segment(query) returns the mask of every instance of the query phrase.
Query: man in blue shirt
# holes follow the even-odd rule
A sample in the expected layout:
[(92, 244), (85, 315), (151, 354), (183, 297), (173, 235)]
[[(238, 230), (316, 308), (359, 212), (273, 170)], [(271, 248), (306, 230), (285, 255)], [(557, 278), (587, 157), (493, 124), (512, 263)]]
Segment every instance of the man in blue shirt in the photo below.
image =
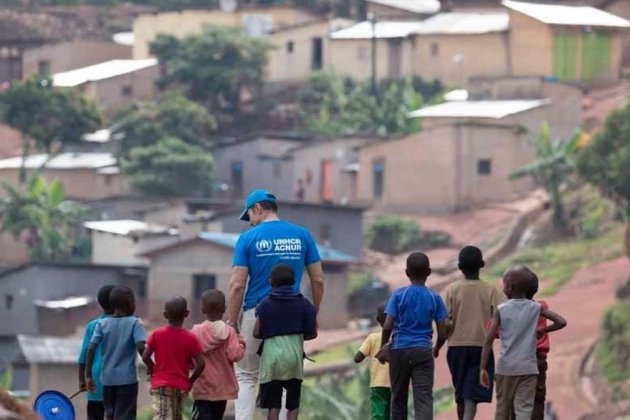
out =
[(318, 310), (323, 296), (324, 286), (324, 277), (319, 254), (314, 240), (308, 230), (302, 227), (279, 219), (276, 196), (265, 190), (255, 190), (247, 196), (240, 219), (250, 223), (251, 229), (241, 235), (236, 245), (233, 263), (233, 270), (230, 282), (230, 294), (228, 316), (228, 323), (239, 330), (238, 324), (241, 311), (240, 330), (246, 341), (246, 355), (237, 365), (236, 371), (239, 384), (239, 394), (236, 404), (236, 420), (250, 420), (254, 418), (256, 402), (256, 389), (258, 382), (260, 360), (257, 352), (260, 342), (252, 336), (255, 324), (255, 309), (259, 302), (271, 293), (270, 276), (272, 268), (281, 262), (291, 267), (295, 275), (294, 291), (299, 291), (302, 277), (305, 267), (309, 277), (312, 290), (313, 303)]
[[(415, 420), (433, 420), (434, 357), (438, 357), (440, 350), (447, 338), (446, 320), (448, 315), (444, 302), (438, 293), (424, 286), (431, 271), (428, 257), (424, 253), (415, 252), (408, 256), (406, 264), (406, 273), (412, 285), (396, 290), (390, 298), (386, 306), (385, 312), (387, 316), (382, 330), (382, 349), (376, 356), (381, 362), (390, 361), (391, 401), (391, 420), (407, 420), (407, 406), (409, 383), (412, 382)], [(432, 322), (436, 323), (438, 337), (434, 350), (432, 351)], [(385, 347), (389, 342), (389, 349)]]
[[(79, 386), (82, 391), (87, 391), (85, 380), (85, 367), (88, 349), (96, 326), (100, 320), (112, 315), (114, 311), (110, 303), (109, 296), (114, 286), (112, 285), (107, 285), (100, 288), (97, 295), (97, 300), (103, 311), (102, 315), (90, 321), (86, 326), (80, 354), (78, 359), (79, 369)], [(87, 420), (104, 420), (103, 391), (103, 387), (101, 382), (102, 358), (102, 345), (96, 347), (92, 371), (92, 376), (95, 382), (95, 392), (87, 392)]]

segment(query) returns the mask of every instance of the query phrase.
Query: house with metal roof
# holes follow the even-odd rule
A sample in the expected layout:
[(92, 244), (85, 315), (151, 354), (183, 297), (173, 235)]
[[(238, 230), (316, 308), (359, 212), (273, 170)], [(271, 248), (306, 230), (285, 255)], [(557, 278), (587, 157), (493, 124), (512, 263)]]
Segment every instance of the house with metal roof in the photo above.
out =
[(59, 73), (53, 74), (52, 78), (55, 86), (79, 89), (98, 104), (106, 111), (112, 112), (128, 106), (137, 101), (152, 99), (156, 91), (155, 84), (159, 75), (159, 67), (157, 59), (153, 58), (135, 60), (131, 59), (125, 60), (111, 60)]
[[(151, 314), (158, 315), (162, 313), (164, 302), (174, 295), (181, 295), (187, 299), (195, 317), (200, 315), (199, 306), (202, 293), (209, 289), (218, 289), (228, 295), (234, 248), (240, 234), (217, 232), (203, 232), (193, 238), (177, 242), (146, 252), (140, 256), (150, 259), (148, 291)], [(348, 320), (347, 305), (347, 291), (348, 271), (351, 266), (360, 262), (347, 253), (319, 244), (318, 248), (322, 261), (326, 284), (322, 307), (318, 319), (321, 328), (341, 328), (346, 326)], [(302, 284), (304, 293), (308, 296), (310, 292), (310, 286), (306, 274)]]
[[(23, 164), (27, 171), (41, 171), (46, 180), (51, 181), (58, 178), (64, 185), (66, 194), (69, 198), (84, 200), (92, 200), (114, 196), (124, 195), (128, 190), (127, 181), (117, 165), (117, 160), (112, 153), (61, 153), (51, 157), (46, 154), (36, 154), (27, 156), (24, 161), (22, 157), (17, 157), (0, 160), (0, 178), (13, 185), (19, 185), (19, 173)], [(4, 190), (0, 190), (0, 195), (5, 194)]]
[(621, 74), (622, 44), (622, 35), (630, 30), (630, 21), (594, 7), (566, 5), (529, 3), (507, 0), (502, 3), (510, 13), (509, 43), (510, 47), (509, 60), (510, 73), (515, 76), (551, 76), (563, 81), (573, 82), (577, 81), (594, 82), (613, 80), (618, 80)]

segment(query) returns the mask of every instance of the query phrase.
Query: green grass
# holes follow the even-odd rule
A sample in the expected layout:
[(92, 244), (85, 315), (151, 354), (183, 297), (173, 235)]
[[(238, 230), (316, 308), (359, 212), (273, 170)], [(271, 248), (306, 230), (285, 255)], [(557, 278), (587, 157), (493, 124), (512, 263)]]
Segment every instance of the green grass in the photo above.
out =
[(309, 356), (313, 359), (318, 363), (324, 363), (337, 362), (345, 360), (352, 360), (354, 356), (358, 350), (360, 346), (362, 341), (356, 341), (358, 342), (347, 343), (334, 346), (324, 351)]
[(520, 250), (491, 267), (486, 272), (486, 277), (499, 278), (511, 266), (519, 264), (526, 265), (537, 274), (544, 286), (540, 293), (541, 297), (555, 294), (565, 283), (569, 281), (578, 270), (621, 256), (623, 252), (623, 227), (616, 227), (606, 233), (594, 239), (581, 239), (575, 238), (542, 246), (535, 248), (527, 247)]
[(595, 351), (595, 355), (598, 367), (600, 372), (610, 385), (613, 392), (613, 399), (617, 401), (622, 400), (630, 399), (630, 390), (628, 389), (626, 381), (630, 378), (630, 299), (620, 301), (608, 309), (603, 318), (602, 325), (602, 334)]

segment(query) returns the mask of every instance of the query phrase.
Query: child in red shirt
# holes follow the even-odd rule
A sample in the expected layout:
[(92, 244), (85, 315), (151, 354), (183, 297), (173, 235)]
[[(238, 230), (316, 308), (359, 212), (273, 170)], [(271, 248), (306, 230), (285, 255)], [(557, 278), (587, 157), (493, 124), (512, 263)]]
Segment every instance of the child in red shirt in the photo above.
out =
[(237, 333), (235, 329), (222, 320), (226, 307), (225, 295), (220, 290), (208, 290), (202, 296), (202, 310), (207, 319), (203, 323), (194, 325), (191, 331), (201, 342), (203, 353), (207, 366), (199, 380), (195, 382), (192, 391), (194, 402), (192, 420), (222, 420), (228, 400), (237, 400), (239, 390), (234, 368), (234, 363), (240, 361), (245, 355), (245, 340)]
[[(156, 420), (182, 420), (184, 398), (204, 369), (205, 363), (200, 342), (194, 335), (182, 328), (183, 322), (189, 313), (186, 300), (181, 297), (176, 297), (166, 302), (164, 316), (169, 322), (168, 326), (155, 330), (148, 339), (147, 345), (142, 357), (151, 375), (151, 392)], [(194, 361), (195, 367), (194, 371), (189, 378), (189, 366)], [(151, 358), (155, 353), (155, 363)]]
[[(544, 420), (544, 416), (546, 395), (546, 374), (548, 367), (547, 362), (547, 358), (550, 348), (550, 342), (548, 333), (539, 333), (537, 337), (537, 349), (536, 347), (537, 362), (539, 373), (537, 383), (533, 409), (532, 414), (532, 420)], [(526, 295), (527, 299), (533, 300), (534, 296), (538, 292), (539, 282), (538, 277), (532, 272), (530, 287)], [(537, 330), (539, 331), (547, 326), (547, 319), (541, 316), (538, 318)], [(548, 309), (548, 305), (545, 301), (537, 300), (536, 302), (540, 303), (543, 309)]]

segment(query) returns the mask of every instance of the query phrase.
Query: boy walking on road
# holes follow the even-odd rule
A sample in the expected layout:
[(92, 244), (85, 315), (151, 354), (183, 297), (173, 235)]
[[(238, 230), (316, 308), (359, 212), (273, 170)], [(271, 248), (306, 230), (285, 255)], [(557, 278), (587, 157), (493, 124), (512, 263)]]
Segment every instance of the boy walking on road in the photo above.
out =
[(457, 405), (458, 420), (471, 420), (475, 418), (478, 402), (491, 402), (492, 398), (494, 375), (494, 358), (491, 352), (488, 361), (488, 369), (490, 382), (489, 387), (482, 387), (479, 383), (479, 369), (482, 349), (485, 337), (485, 329), (502, 299), (499, 291), (494, 285), (480, 280), (480, 271), (485, 265), (481, 250), (473, 246), (465, 246), (459, 253), (459, 269), (465, 277), (448, 285), (443, 295), (449, 318), (447, 361), (455, 390), (455, 398)]

